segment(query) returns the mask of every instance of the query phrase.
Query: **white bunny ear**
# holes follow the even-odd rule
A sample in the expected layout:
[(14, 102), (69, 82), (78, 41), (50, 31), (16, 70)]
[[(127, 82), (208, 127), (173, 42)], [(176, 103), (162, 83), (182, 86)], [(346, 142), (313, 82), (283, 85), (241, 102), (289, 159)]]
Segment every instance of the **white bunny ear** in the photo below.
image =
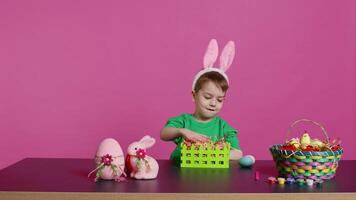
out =
[(144, 141), (151, 138), (149, 135), (146, 135), (140, 139), (140, 142)]
[(213, 65), (217, 59), (218, 55), (218, 45), (216, 39), (211, 39), (208, 46), (204, 56), (204, 68), (209, 68), (213, 67)]
[(152, 147), (155, 143), (155, 139), (147, 135), (143, 137), (139, 142), (144, 148), (148, 148)]
[(229, 41), (225, 46), (220, 57), (220, 69), (224, 71), (225, 73), (228, 70), (231, 65), (235, 55), (235, 45), (233, 41)]

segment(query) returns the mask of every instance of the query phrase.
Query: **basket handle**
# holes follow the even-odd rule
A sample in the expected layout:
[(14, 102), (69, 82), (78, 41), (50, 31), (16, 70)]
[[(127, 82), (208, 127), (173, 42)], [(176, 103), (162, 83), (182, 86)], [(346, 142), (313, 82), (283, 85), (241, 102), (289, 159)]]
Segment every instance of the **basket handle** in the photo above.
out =
[(297, 120), (293, 123), (292, 123), (287, 132), (286, 139), (287, 142), (289, 137), (290, 137), (292, 129), (299, 123), (302, 122), (310, 122), (319, 127), (322, 131), (326, 138), (328, 144), (329, 143), (330, 143), (329, 137), (324, 127), (320, 124), (312, 120), (308, 119), (301, 119)]

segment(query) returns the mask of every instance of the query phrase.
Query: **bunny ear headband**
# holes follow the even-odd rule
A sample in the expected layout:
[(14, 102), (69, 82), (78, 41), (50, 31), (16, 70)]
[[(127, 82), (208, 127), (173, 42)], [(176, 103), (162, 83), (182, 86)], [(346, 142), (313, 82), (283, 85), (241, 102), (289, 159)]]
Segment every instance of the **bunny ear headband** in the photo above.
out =
[(219, 68), (213, 67), (213, 65), (217, 59), (218, 55), (218, 45), (216, 39), (211, 39), (208, 46), (204, 56), (204, 69), (200, 71), (195, 75), (192, 86), (192, 91), (194, 91), (195, 86), (198, 79), (204, 74), (208, 72), (214, 71), (220, 73), (226, 80), (229, 85), (229, 80), (225, 72), (228, 70), (231, 65), (235, 55), (235, 46), (233, 41), (229, 41), (225, 46), (220, 56), (220, 66)]

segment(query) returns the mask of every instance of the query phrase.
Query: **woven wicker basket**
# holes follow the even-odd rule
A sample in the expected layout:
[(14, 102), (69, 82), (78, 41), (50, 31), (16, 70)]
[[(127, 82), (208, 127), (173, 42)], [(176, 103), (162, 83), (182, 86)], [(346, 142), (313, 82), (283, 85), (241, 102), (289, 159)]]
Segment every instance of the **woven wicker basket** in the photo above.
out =
[[(301, 151), (283, 150), (281, 149), (282, 145), (273, 145), (270, 149), (270, 151), (276, 164), (277, 169), (279, 173), (279, 176), (283, 177), (299, 179), (306, 179), (306, 178), (315, 180), (320, 179), (324, 180), (333, 178), (335, 176), (338, 165), (338, 161), (340, 160), (343, 153), (343, 149), (339, 149), (335, 151), (321, 151), (317, 152), (309, 151)], [(288, 130), (287, 135), (287, 139), (294, 126), (301, 122), (310, 122), (320, 127), (325, 136), (328, 143), (329, 143), (329, 138), (323, 126), (316, 122), (311, 120), (305, 119), (301, 119), (296, 121), (292, 124)]]

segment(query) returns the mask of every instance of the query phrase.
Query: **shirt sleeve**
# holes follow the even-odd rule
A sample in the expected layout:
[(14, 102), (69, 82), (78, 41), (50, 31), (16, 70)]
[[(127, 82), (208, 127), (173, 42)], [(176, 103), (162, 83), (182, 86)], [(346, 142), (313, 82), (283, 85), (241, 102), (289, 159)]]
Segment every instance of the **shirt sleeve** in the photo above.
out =
[(226, 136), (226, 141), (230, 143), (232, 145), (230, 146), (239, 150), (241, 150), (240, 144), (239, 143), (239, 139), (238, 141), (237, 136), (238, 130), (235, 129), (228, 124), (226, 122), (224, 128), (224, 133), (225, 133), (227, 137)]
[[(184, 128), (184, 122), (181, 116), (177, 116), (179, 117), (175, 117), (169, 118), (164, 127), (166, 128), (170, 127), (175, 128)], [(183, 141), (183, 138), (182, 137), (178, 137), (173, 139), (174, 143), (178, 145), (179, 144)]]

